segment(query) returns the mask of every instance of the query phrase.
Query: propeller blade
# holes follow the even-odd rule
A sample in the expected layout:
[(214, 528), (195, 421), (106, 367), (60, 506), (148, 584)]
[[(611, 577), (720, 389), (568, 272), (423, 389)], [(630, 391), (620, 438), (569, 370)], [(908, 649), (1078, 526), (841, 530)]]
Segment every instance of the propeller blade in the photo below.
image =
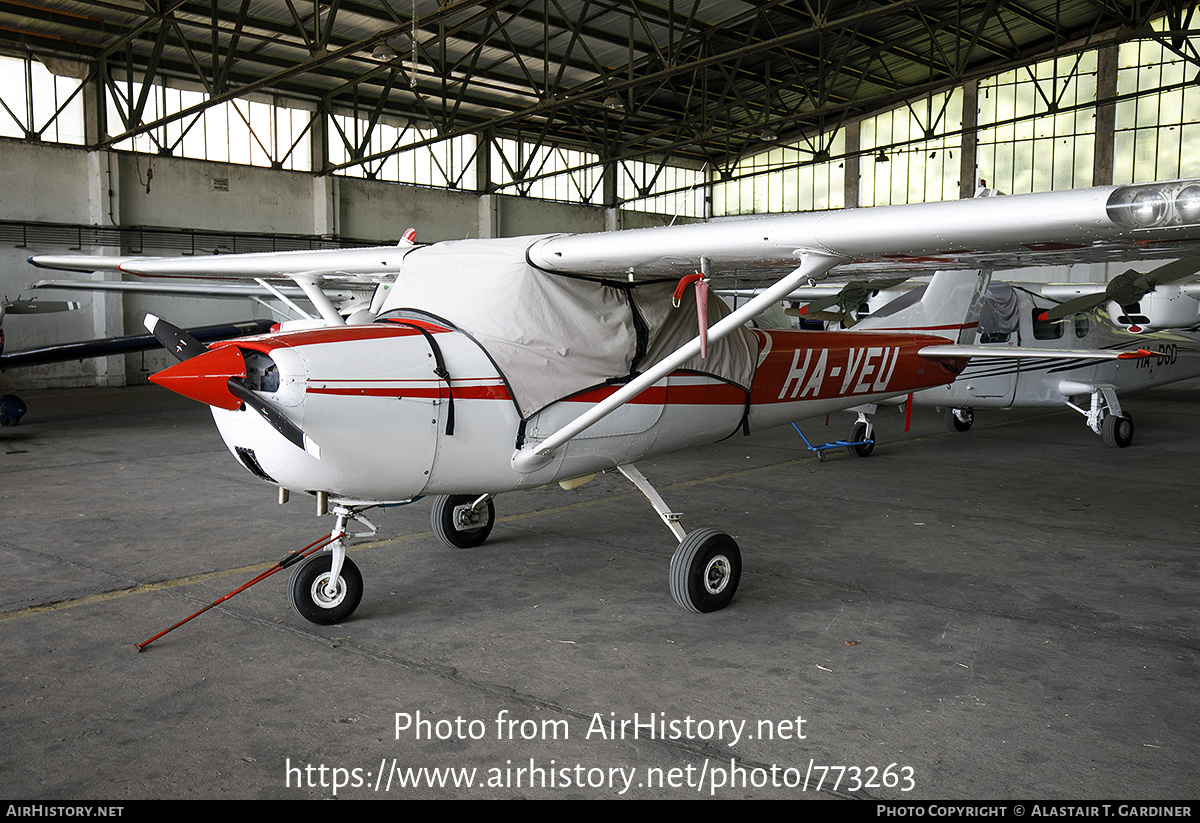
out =
[(1084, 295), (1064, 302), (1046, 311), (1039, 316), (1039, 320), (1044, 321), (1058, 319), (1079, 312), (1084, 312), (1102, 305), (1110, 299), (1107, 293)]
[(807, 312), (805, 307), (799, 308), (790, 308), (784, 309), (784, 314), (793, 317), (800, 317), (805, 319), (825, 322), (830, 321), (840, 321), (842, 316), (840, 312), (822, 311), (814, 313)]
[(1044, 315), (1042, 319), (1056, 319), (1078, 311), (1086, 311), (1110, 301), (1124, 307), (1133, 305), (1159, 285), (1165, 285), (1188, 277), (1200, 270), (1200, 260), (1182, 259), (1162, 266), (1150, 272), (1144, 273), (1130, 269), (1114, 277), (1107, 285), (1103, 293), (1079, 297), (1061, 304)]
[(798, 315), (812, 318), (815, 313), (820, 312), (829, 307), (838, 303), (843, 293), (840, 291), (831, 295), (815, 299), (809, 302), (798, 310)]
[(19, 300), (5, 303), (4, 308), (5, 313), (28, 315), (54, 313), (79, 309), (82, 304), (72, 301)]
[(1192, 259), (1181, 259), (1160, 267), (1145, 275), (1147, 282), (1153, 286), (1168, 284), (1186, 278), (1200, 271), (1200, 260)]
[(181, 362), (200, 355), (208, 351), (207, 347), (186, 331), (152, 314), (146, 314), (144, 321), (144, 325), (164, 347), (174, 355)]
[(299, 427), (274, 406), (262, 398), (247, 386), (237, 377), (230, 377), (227, 383), (229, 392), (248, 407), (255, 410), (274, 428), (290, 442), (318, 458), (320, 457), (320, 448)]
[(802, 316), (812, 317), (815, 312), (819, 312), (836, 304), (840, 305), (844, 312), (855, 310), (875, 292), (906, 282), (907, 276), (898, 278), (881, 278), (864, 281), (860, 280), (851, 281), (835, 294), (810, 301), (801, 311)]

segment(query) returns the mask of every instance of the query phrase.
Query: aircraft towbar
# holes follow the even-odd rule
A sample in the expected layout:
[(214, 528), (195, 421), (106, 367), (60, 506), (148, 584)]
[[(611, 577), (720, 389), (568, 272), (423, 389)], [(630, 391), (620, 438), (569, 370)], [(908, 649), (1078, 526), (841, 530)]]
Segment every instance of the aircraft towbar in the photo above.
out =
[[(567, 424), (539, 443), (528, 445), (514, 452), (511, 464), (516, 471), (527, 474), (544, 467), (550, 463), (556, 450), (574, 437), (674, 371), (700, 352), (701, 340), (698, 336), (602, 401)], [(708, 340), (715, 343), (764, 311), (809, 278), (820, 278), (836, 265), (845, 262), (845, 258), (807, 250), (799, 250), (800, 265), (788, 275), (713, 326), (708, 332)]]

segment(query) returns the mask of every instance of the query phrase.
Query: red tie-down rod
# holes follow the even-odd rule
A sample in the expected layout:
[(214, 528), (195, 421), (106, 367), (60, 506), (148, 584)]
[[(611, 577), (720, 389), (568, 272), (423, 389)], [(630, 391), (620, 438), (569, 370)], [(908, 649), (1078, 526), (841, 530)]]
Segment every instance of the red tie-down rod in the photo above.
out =
[(308, 557), (332, 543), (344, 537), (345, 533), (337, 533), (321, 538), (298, 551), (291, 552), (273, 566), (239, 587), (181, 621), (141, 643), (135, 644), (139, 653), (143, 651), (150, 643), (197, 617), (201, 614), (233, 597), (251, 586), (284, 569)]

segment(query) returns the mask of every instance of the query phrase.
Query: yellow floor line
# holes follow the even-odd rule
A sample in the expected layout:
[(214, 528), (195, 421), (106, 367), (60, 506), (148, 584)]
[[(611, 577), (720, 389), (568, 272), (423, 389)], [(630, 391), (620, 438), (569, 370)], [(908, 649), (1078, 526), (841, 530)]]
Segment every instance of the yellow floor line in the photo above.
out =
[[(271, 567), (273, 563), (265, 562), (259, 564), (212, 572), (139, 586), (1, 613), (0, 622), (148, 593), (236, 575), (255, 575)], [(815, 459), (815, 453), (797, 459), (661, 486), (662, 491), (685, 488), (738, 478), (768, 470), (785, 469)], [(637, 498), (637, 492), (608, 496), (530, 512), (499, 517), (496, 522), (505, 523), (577, 510)], [(348, 552), (399, 544), (433, 537), (433, 531), (424, 531), (349, 547)], [(943, 436), (939, 433), (898, 441), (904, 443), (919, 442), (931, 436)], [(989, 422), (986, 427), (995, 427), (1012, 424), (1017, 420)], [(1033, 418), (1020, 418), (1026, 420), (1048, 415), (1038, 415)]]

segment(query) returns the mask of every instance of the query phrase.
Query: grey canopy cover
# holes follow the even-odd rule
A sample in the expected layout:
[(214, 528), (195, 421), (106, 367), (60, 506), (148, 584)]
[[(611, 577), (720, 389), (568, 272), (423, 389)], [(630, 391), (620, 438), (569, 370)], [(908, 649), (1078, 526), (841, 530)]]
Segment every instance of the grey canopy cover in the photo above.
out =
[[(634, 372), (644, 370), (696, 336), (698, 329), (694, 290), (689, 287), (678, 309), (672, 306), (673, 283), (632, 283), (602, 282), (540, 271), (527, 263), (525, 251), (538, 236), (489, 240), (449, 241), (413, 249), (406, 257), (383, 307), (383, 313), (399, 310), (429, 314), (467, 333), (484, 348), (505, 377), (521, 415), (528, 417), (551, 403), (591, 387), (624, 380)], [(710, 374), (749, 390), (758, 351), (751, 332), (740, 327), (723, 340), (709, 345), (707, 359), (694, 358), (681, 368)], [(724, 301), (711, 291), (708, 310), (709, 327), (731, 312)]]
[(978, 330), (979, 334), (1008, 334), (1019, 329), (1019, 304), (1015, 290), (1007, 283), (994, 281), (989, 284), (985, 299), (980, 312)]

